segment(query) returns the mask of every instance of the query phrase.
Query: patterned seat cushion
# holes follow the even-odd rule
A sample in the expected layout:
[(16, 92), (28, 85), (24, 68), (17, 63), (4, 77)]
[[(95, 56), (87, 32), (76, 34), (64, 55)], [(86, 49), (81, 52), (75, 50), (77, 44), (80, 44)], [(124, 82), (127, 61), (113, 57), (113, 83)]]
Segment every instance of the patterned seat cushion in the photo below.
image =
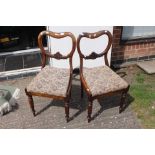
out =
[(102, 66), (104, 67), (87, 68), (83, 68), (83, 75), (86, 82), (92, 94), (92, 96), (100, 95), (111, 92), (127, 88), (128, 87), (128, 83), (113, 71), (107, 66)]
[(55, 68), (53, 67), (47, 66), (43, 68), (40, 73), (37, 74), (37, 75), (31, 82), (28, 86), (27, 89), (28, 92), (34, 92), (39, 93), (52, 95), (66, 97), (67, 90), (69, 82), (70, 74), (70, 70), (68, 69)]

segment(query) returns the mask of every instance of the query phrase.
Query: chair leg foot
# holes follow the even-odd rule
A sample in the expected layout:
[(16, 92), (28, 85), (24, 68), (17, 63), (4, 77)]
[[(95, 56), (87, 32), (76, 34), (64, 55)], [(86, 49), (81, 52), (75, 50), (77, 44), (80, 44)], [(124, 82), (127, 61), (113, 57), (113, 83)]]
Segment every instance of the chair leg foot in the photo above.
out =
[(120, 113), (124, 110), (123, 109), (125, 102), (126, 93), (122, 93), (120, 105), (119, 109), (119, 113)]
[(121, 113), (124, 109), (125, 101), (129, 87), (123, 92), (122, 93), (121, 100), (119, 109), (119, 113)]
[(88, 114), (87, 118), (88, 120), (88, 124), (91, 120), (92, 108), (92, 101), (89, 101), (88, 108)]
[(29, 104), (32, 111), (34, 118), (36, 116), (34, 106), (34, 102), (31, 94), (27, 92), (26, 88), (25, 90), (26, 94), (28, 97)]
[(65, 111), (66, 117), (65, 115), (67, 123), (69, 122), (69, 102), (65, 102)]
[(66, 122), (68, 123), (70, 119), (68, 118), (70, 117), (66, 117)]
[(119, 109), (119, 113), (122, 113), (123, 110), (120, 106)]
[(91, 121), (91, 117), (89, 118), (88, 119), (88, 123), (92, 122)]

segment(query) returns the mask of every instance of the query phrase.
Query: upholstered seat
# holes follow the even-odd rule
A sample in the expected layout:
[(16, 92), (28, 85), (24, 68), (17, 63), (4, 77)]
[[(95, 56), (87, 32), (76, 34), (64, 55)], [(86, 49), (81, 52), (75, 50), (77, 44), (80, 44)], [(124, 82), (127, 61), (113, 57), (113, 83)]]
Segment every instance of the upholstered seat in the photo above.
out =
[(125, 89), (128, 87), (128, 83), (113, 71), (107, 66), (103, 66), (101, 67), (87, 68), (83, 68), (83, 75), (86, 82), (92, 94), (92, 96), (100, 95), (120, 90)]
[(44, 94), (48, 94), (50, 95), (66, 97), (67, 90), (69, 82), (70, 75), (70, 71), (69, 69), (53, 68), (55, 67), (45, 66), (41, 71), (31, 82), (28, 86), (27, 89), (28, 92), (32, 92)]

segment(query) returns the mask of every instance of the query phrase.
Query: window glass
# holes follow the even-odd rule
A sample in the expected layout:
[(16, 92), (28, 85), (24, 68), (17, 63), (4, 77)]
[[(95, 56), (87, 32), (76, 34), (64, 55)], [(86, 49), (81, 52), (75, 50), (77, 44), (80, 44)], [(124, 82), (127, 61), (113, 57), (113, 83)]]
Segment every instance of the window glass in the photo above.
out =
[(149, 38), (155, 37), (155, 26), (124, 26), (122, 32), (122, 40), (132, 40), (136, 39)]

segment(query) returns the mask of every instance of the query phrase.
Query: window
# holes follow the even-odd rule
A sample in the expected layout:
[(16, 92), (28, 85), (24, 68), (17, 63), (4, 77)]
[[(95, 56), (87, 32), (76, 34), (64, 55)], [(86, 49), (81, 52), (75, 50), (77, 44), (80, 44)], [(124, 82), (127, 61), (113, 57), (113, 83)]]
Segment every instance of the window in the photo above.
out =
[[(31, 49), (39, 47), (38, 46), (38, 42), (37, 38), (39, 33), (44, 30), (46, 30), (46, 27), (44, 26), (0, 26), (0, 53), (3, 52), (11, 52), (21, 50)], [(43, 40), (44, 46), (46, 46), (47, 42), (45, 37)]]
[(125, 43), (141, 42), (146, 42), (155, 41), (155, 26), (124, 26), (122, 29), (122, 34), (121, 41)]

